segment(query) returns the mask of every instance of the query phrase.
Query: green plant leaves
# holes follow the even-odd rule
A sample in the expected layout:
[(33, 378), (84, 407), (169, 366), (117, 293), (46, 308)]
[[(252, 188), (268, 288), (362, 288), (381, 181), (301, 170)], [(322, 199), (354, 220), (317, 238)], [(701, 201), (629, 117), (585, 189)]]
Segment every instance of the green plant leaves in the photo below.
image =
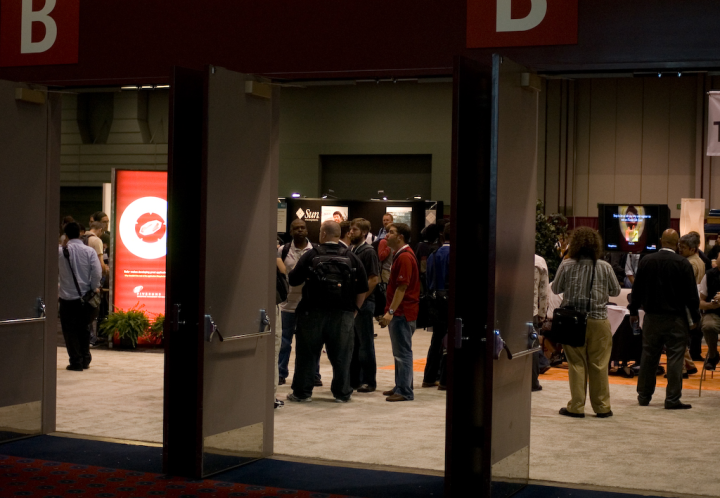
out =
[(552, 281), (559, 266), (562, 260), (562, 256), (557, 248), (559, 240), (567, 234), (567, 218), (559, 214), (554, 214), (546, 216), (544, 212), (544, 205), (542, 200), (538, 200), (536, 207), (536, 222), (535, 253), (545, 259), (548, 266), (549, 274), (549, 280)]
[(114, 312), (109, 314), (107, 318), (101, 323), (99, 329), (101, 334), (107, 336), (110, 340), (116, 333), (120, 339), (129, 339), (134, 348), (137, 344), (138, 337), (147, 334), (150, 327), (150, 321), (143, 309), (145, 306), (138, 303), (134, 306), (126, 311), (116, 307)]

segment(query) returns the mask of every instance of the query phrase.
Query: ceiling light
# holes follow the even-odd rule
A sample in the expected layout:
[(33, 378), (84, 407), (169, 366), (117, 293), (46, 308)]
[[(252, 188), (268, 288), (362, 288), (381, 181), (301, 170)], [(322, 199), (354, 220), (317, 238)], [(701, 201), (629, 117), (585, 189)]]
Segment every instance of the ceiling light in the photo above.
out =
[(291, 197), (294, 198), (300, 198), (301, 196), (301, 194), (296, 192), (297, 193), (292, 193)]

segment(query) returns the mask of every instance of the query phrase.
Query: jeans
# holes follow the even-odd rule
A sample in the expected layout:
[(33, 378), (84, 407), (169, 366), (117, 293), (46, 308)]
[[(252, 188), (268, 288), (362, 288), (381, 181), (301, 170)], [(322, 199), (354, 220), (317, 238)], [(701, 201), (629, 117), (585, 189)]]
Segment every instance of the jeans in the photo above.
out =
[(350, 371), (351, 386), (355, 389), (366, 383), (370, 388), (376, 388), (377, 384), (376, 379), (377, 368), (374, 344), (374, 336), (373, 315), (375, 307), (374, 301), (365, 301), (363, 305), (355, 318), (354, 325), (354, 346)]
[(670, 406), (679, 404), (682, 393), (682, 373), (688, 335), (688, 324), (685, 317), (666, 315), (646, 314), (643, 323), (643, 348), (640, 371), (637, 385), (638, 401), (650, 401), (654, 393), (656, 385), (656, 373), (664, 345), (666, 349), (667, 361), (667, 382), (665, 405)]
[(408, 322), (404, 316), (394, 316), (388, 325), (394, 359), (395, 373), (395, 386), (393, 390), (395, 394), (400, 394), (408, 400), (414, 400), (413, 385), (413, 366), (412, 337), (414, 333), (416, 325), (416, 321)]
[[(278, 360), (278, 369), (279, 377), (286, 378), (289, 376), (288, 364), (292, 348), (292, 340), (296, 330), (296, 313), (282, 311), (281, 315), (282, 337)], [(321, 377), (320, 373), (319, 356), (318, 358), (315, 377), (319, 380)]]
[(72, 300), (59, 299), (59, 308), (62, 331), (71, 366), (86, 368), (90, 364), (92, 357), (89, 350), (90, 327), (90, 323), (97, 315), (97, 308), (90, 310), (88, 305), (83, 305), (80, 299)]
[(300, 399), (312, 396), (314, 384), (315, 373), (324, 342), (333, 370), (333, 379), (331, 385), (331, 392), (335, 398), (348, 399), (354, 390), (350, 385), (350, 365), (352, 356), (354, 340), (354, 313), (349, 311), (323, 310), (315, 310), (298, 313), (296, 334), (297, 334), (295, 370), (292, 385), (293, 394)]

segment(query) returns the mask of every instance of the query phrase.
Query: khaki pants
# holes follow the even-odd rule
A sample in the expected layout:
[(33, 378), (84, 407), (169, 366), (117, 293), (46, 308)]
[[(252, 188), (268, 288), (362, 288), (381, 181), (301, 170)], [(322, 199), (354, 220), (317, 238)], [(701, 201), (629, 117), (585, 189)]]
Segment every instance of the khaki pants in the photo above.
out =
[(595, 413), (606, 413), (611, 411), (608, 372), (608, 367), (612, 349), (612, 336), (609, 320), (588, 319), (585, 346), (577, 347), (564, 346), (564, 350), (568, 363), (571, 400), (567, 405), (567, 410), (573, 413), (584, 413), (586, 402), (588, 379), (591, 405)]

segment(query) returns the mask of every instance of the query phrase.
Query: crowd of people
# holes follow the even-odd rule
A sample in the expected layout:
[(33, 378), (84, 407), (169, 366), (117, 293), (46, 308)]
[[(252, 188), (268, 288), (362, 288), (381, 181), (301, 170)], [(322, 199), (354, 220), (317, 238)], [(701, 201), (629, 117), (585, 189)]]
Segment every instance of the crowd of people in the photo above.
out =
[[(411, 229), (407, 224), (395, 222), (392, 214), (384, 214), (378, 235), (373, 235), (370, 221), (362, 218), (345, 221), (326, 221), (321, 225), (318, 243), (309, 241), (306, 223), (301, 219), (294, 220), (290, 227), (291, 242), (278, 241), (277, 254), (278, 275), (289, 283), (287, 291), (278, 294), (281, 327), (277, 356), (278, 385), (286, 384), (289, 374), (288, 365), (295, 336), (295, 367), (288, 402), (311, 403), (314, 387), (323, 385), (319, 364), (323, 345), (332, 366), (331, 392), (337, 402), (348, 403), (354, 393), (373, 393), (378, 389), (374, 321), (388, 328), (395, 365), (395, 382), (382, 392), (389, 403), (414, 400), (412, 338), (421, 315), (421, 295), (433, 305), (427, 325), (434, 326), (422, 387), (444, 389), (444, 337), (447, 332), (447, 280), (449, 273), (449, 241), (450, 225), (444, 220), (423, 230), (423, 241), (411, 248)], [(276, 399), (276, 408), (285, 404)]]
[[(533, 366), (533, 391), (540, 390), (538, 375), (550, 368), (548, 356), (557, 356), (561, 348), (567, 363), (571, 399), (559, 414), (583, 419), (588, 391), (592, 408), (598, 418), (612, 417), (608, 377), (613, 340), (606, 305), (626, 287), (631, 289), (628, 298), (629, 323), (635, 332), (642, 335), (642, 348), (637, 385), (637, 399), (640, 406), (648, 406), (655, 392), (657, 375), (665, 370), (660, 366), (661, 355), (665, 352), (667, 385), (663, 407), (670, 410), (691, 408), (690, 404), (681, 402), (683, 379), (699, 372), (693, 361), (703, 361), (706, 370), (714, 370), (720, 361), (717, 347), (720, 330), (720, 274), (715, 259), (720, 251), (716, 244), (707, 258), (700, 248), (700, 234), (692, 231), (680, 237), (674, 229), (665, 229), (660, 240), (661, 250), (652, 254), (604, 255), (601, 237), (596, 230), (581, 226), (574, 231), (567, 246), (562, 248), (563, 259), (552, 282), (548, 282), (548, 271), (544, 259), (536, 255), (535, 268), (535, 324), (542, 335), (543, 349), (547, 354), (536, 354)], [(580, 346), (560, 345), (553, 340), (552, 313), (558, 307), (588, 312), (584, 344)], [(703, 337), (708, 347), (707, 357), (703, 359), (701, 351)], [(641, 328), (639, 309), (645, 311)]]

